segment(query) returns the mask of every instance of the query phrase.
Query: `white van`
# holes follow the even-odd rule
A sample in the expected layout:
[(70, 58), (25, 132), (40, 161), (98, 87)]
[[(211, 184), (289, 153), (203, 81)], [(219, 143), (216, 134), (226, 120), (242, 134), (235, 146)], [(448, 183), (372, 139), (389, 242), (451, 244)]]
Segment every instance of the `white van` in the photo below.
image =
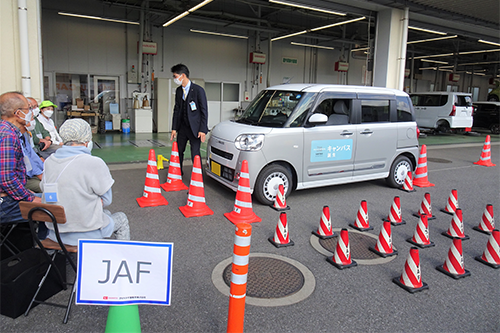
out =
[(266, 88), (251, 103), (239, 119), (219, 123), (212, 130), (208, 142), (207, 175), (235, 191), (238, 189), (239, 176), (243, 159), (248, 161), (251, 191), (259, 202), (269, 205), (273, 204), (279, 184), (284, 184), (286, 197), (294, 189), (302, 189), (385, 178), (391, 186), (401, 187), (408, 171), (415, 169), (419, 152), (417, 129), (410, 97), (400, 90), (370, 87), (335, 85), (301, 84), (289, 84)]
[(418, 127), (432, 129), (445, 133), (450, 131), (450, 129), (460, 129), (471, 128), (473, 123), (473, 111), (471, 93), (449, 92), (427, 92), (423, 93), (414, 93), (410, 94), (415, 110), (416, 119)]

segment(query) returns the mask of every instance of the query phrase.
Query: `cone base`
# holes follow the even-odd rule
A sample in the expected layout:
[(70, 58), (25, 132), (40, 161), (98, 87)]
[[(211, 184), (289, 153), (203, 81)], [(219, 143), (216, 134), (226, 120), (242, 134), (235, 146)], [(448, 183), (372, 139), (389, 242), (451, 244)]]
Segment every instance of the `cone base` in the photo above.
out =
[(373, 230), (373, 227), (371, 226), (365, 227), (367, 228), (362, 228), (358, 227), (351, 223), (350, 225), (349, 223), (349, 226), (359, 231), (366, 231)]
[(451, 215), (454, 215), (455, 212), (450, 212), (445, 209), (440, 209), (441, 212)]
[(179, 207), (179, 209), (183, 215), (187, 218), (194, 217), (198, 217), (203, 216), (212, 215), (215, 213), (205, 204), (204, 203), (202, 207), (194, 208), (187, 205)]
[(357, 265), (356, 261), (353, 260), (352, 259), (350, 264), (344, 265), (336, 263), (332, 258), (328, 257), (327, 259), (326, 257), (326, 261), (333, 265), (337, 268), (343, 270), (341, 269), (349, 268), (357, 266)]
[[(427, 216), (428, 221), (429, 220), (433, 220), (436, 219), (436, 216), (434, 215), (430, 215), (432, 216)], [(421, 214), (417, 212), (412, 215), (419, 218), (421, 217)]]
[(251, 223), (260, 222), (263, 220), (254, 213), (244, 216), (240, 216), (240, 214), (235, 213), (233, 209), (233, 211), (226, 213), (224, 213), (224, 216), (231, 222), (236, 225), (236, 224), (243, 223)]
[(490, 235), (491, 235), (491, 232), (493, 231), (489, 231), (485, 230), (479, 228), (479, 226), (474, 226), (472, 229), (485, 234)]
[(392, 226), (405, 225), (406, 223), (406, 221), (405, 220), (401, 220), (401, 222), (397, 222), (391, 221), (387, 218), (385, 218), (381, 220), (385, 222), (390, 222)]
[(108, 311), (108, 315), (106, 324), (105, 333), (118, 333), (125, 332), (136, 333), (134, 332), (140, 333), (141, 329), (139, 313), (138, 305), (128, 305), (124, 306), (110, 306)]
[(187, 190), (189, 189), (185, 184), (180, 181), (177, 182), (167, 183), (165, 183), (160, 185), (160, 186), (164, 191), (169, 192), (185, 190)]
[(484, 260), (483, 260), (481, 256), (477, 256), (476, 258), (475, 256), (475, 261), (476, 260), (484, 264), (494, 268), (496, 269), (500, 268), (500, 263), (497, 264), (488, 262)]
[(434, 184), (433, 184), (428, 181), (424, 181), (417, 183), (414, 181), (413, 184), (415, 186), (423, 188), (426, 187), (433, 187), (436, 185)]
[(407, 286), (402, 283), (401, 282), (399, 277), (393, 279), (393, 282), (402, 288), (411, 293), (422, 291), (429, 288), (427, 284), (424, 282), (422, 282), (422, 287), (416, 288), (411, 287)]
[(464, 237), (453, 236), (449, 234), (448, 235), (448, 231), (445, 231), (441, 233), (442, 235), (452, 239), (455, 238), (460, 238), (462, 240), (469, 240), (470, 238), (469, 236), (464, 234)]
[(320, 238), (321, 239), (329, 239), (337, 236), (336, 235), (332, 230), (332, 235), (322, 235), (320, 234), (315, 230), (316, 231), (312, 231), (312, 235), (313, 234)]
[(398, 254), (398, 251), (396, 250), (394, 250), (390, 253), (386, 253), (380, 252), (373, 247), (374, 246), (369, 246), (369, 250), (375, 253), (384, 258), (396, 255)]
[(416, 192), (416, 189), (409, 190), (403, 189), (405, 188), (400, 188), (400, 190), (410, 193), (412, 192)]
[(479, 161), (473, 163), (473, 164), (482, 166), (491, 167), (496, 166), (496, 164), (493, 164), (489, 159), (487, 162), (479, 160)]
[(273, 238), (274, 237), (269, 237), (268, 239), (270, 243), (274, 245), (277, 248), (292, 246), (294, 245), (294, 242), (291, 240), (289, 240), (289, 242), (284, 244), (276, 243)]
[(283, 211), (290, 210), (290, 207), (289, 206), (283, 207), (285, 208), (280, 208), (272, 206), (270, 206), (271, 208), (277, 211)]
[(168, 205), (168, 201), (163, 197), (160, 195), (161, 196), (154, 199), (149, 199), (145, 197), (141, 197), (136, 199), (137, 202), (141, 208), (148, 207), (164, 206)]
[(408, 238), (406, 241), (421, 248), (426, 248), (435, 246), (435, 243), (430, 241), (429, 244), (421, 244), (414, 241), (413, 240), (412, 238)]
[(443, 265), (441, 265), (436, 267), (437, 270), (455, 279), (463, 278), (471, 275), (470, 271), (464, 269), (464, 273), (462, 274), (454, 274), (444, 269)]

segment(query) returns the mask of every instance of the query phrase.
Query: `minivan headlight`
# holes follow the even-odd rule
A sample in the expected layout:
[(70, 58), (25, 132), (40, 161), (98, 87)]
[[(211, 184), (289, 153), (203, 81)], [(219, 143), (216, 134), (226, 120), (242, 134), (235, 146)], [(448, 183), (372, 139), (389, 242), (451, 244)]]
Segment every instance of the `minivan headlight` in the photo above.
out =
[(236, 148), (240, 150), (247, 151), (256, 151), (261, 149), (263, 145), (264, 138), (264, 134), (241, 134), (236, 138), (235, 143)]

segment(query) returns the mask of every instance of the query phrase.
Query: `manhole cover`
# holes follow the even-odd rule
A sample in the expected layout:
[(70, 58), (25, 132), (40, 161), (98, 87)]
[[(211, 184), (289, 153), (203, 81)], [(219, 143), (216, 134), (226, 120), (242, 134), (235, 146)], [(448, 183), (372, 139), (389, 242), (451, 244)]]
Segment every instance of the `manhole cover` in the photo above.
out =
[(453, 161), (444, 159), (438, 158), (432, 158), (428, 157), (427, 159), (429, 162), (442, 163), (453, 163), (451, 162)]
[[(247, 296), (262, 298), (279, 298), (294, 294), (301, 289), (304, 284), (304, 276), (296, 267), (282, 260), (272, 258), (252, 257), (249, 260), (247, 283)], [(223, 278), (225, 283), (230, 287), (231, 271), (232, 263), (224, 269)]]

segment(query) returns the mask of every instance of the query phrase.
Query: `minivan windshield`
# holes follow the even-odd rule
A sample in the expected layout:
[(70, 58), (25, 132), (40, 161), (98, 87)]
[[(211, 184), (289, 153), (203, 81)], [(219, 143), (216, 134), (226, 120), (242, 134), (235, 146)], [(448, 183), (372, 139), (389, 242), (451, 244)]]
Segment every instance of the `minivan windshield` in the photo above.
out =
[(267, 127), (283, 127), (283, 126), (303, 96), (302, 92), (281, 91), (273, 90), (264, 90), (255, 98), (253, 102), (236, 122)]

